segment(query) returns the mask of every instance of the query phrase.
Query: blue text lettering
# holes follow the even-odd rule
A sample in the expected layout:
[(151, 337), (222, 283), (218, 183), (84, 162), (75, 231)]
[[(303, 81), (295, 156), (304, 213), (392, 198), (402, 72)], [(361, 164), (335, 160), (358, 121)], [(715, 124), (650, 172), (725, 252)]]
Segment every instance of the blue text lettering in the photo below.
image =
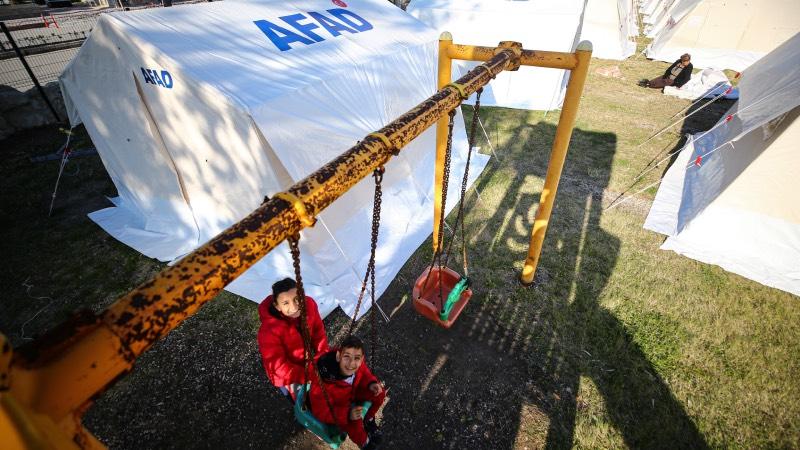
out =
[(286, 51), (291, 49), (290, 44), (294, 42), (298, 42), (309, 45), (315, 42), (272, 23), (266, 20), (259, 20), (254, 22), (276, 46), (282, 51)]
[[(360, 32), (367, 31), (373, 29), (373, 26), (367, 21), (358, 15), (348, 10), (339, 8), (327, 10), (330, 14), (339, 19), (356, 30)], [(358, 21), (360, 23), (356, 23), (351, 20), (347, 18), (347, 16)]]
[(326, 40), (323, 36), (313, 30), (322, 28), (332, 37), (339, 37), (344, 31), (352, 34), (370, 30), (374, 28), (370, 22), (352, 11), (340, 8), (326, 10), (329, 16), (319, 12), (308, 12), (307, 16), (300, 13), (278, 17), (295, 32), (267, 20), (258, 20), (253, 22), (269, 39), (280, 51), (287, 51), (293, 48), (291, 44), (299, 43), (309, 45)]
[(330, 19), (319, 13), (315, 12), (309, 12), (308, 14), (313, 18), (329, 32), (332, 36), (336, 37), (340, 35), (340, 31), (346, 31), (350, 33), (357, 33), (358, 31), (352, 29), (334, 20)]
[(174, 83), (171, 75), (168, 71), (164, 70), (160, 70), (160, 76), (158, 71), (154, 69), (150, 69), (140, 68), (145, 82), (146, 83), (152, 84), (170, 89), (172, 88)]
[(317, 42), (321, 42), (325, 39), (310, 30), (320, 28), (319, 25), (313, 23), (307, 24), (301, 24), (300, 21), (307, 18), (303, 15), (298, 13), (293, 15), (280, 17), (280, 19), (290, 25), (294, 28), (301, 32), (309, 38)]

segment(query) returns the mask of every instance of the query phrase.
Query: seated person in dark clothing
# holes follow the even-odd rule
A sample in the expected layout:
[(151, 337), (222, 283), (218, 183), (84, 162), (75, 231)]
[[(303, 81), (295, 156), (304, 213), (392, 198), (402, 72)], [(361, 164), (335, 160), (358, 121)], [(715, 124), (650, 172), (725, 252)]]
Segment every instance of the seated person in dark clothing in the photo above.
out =
[(680, 59), (674, 62), (665, 72), (663, 76), (655, 78), (651, 80), (643, 80), (638, 84), (643, 87), (647, 87), (657, 89), (661, 89), (667, 86), (672, 86), (679, 88), (689, 81), (691, 77), (693, 66), (690, 61), (690, 54), (683, 54)]

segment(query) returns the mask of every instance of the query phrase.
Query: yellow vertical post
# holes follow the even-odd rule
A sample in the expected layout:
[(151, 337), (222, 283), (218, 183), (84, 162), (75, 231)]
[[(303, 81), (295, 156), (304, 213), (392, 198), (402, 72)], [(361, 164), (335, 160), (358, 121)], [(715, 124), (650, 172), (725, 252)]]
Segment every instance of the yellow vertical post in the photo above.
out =
[[(438, 239), (439, 229), (443, 225), (439, 223), (442, 206), (442, 187), (444, 175), (444, 165), (448, 132), (449, 115), (445, 114), (437, 121), (436, 128), (436, 154), (435, 169), (433, 233), (433, 251), (436, 251), (442, 246)], [(453, 40), (452, 35), (448, 32), (444, 32), (440, 35), (439, 42), (438, 67), (437, 90), (444, 88), (447, 84), (451, 83), (452, 71), (452, 60), (448, 55), (449, 47), (453, 45)]]
[(541, 196), (532, 231), (528, 252), (521, 275), (521, 282), (525, 285), (531, 285), (533, 281), (554, 202), (568, 147), (571, 137), (577, 113), (581, 95), (587, 75), (592, 51), (592, 44), (588, 41), (581, 41), (576, 48), (577, 65), (571, 72), (552, 148), (544, 185)]

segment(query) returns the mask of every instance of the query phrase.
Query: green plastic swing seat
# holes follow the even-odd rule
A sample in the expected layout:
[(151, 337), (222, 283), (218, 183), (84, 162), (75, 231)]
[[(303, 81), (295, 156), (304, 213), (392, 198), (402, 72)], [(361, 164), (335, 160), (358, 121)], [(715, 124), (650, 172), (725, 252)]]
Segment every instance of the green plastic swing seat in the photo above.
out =
[[(310, 388), (310, 383), (302, 386), (297, 390), (294, 408), (294, 414), (297, 421), (303, 426), (329, 445), (333, 449), (338, 449), (341, 444), (346, 440), (347, 436), (340, 428), (335, 425), (331, 425), (320, 422), (311, 412), (306, 406), (305, 396)], [(371, 406), (372, 402), (367, 401), (363, 403), (362, 419), (364, 417)]]

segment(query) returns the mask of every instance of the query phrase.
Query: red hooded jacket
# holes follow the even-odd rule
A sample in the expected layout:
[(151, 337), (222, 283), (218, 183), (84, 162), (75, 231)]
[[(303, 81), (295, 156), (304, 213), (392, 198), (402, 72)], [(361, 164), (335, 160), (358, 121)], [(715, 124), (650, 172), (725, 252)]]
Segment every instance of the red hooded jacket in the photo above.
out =
[[(309, 398), (313, 415), (322, 422), (329, 424), (335, 424), (341, 427), (349, 422), (349, 413), (357, 398), (367, 398), (372, 395), (369, 390), (369, 384), (378, 381), (367, 366), (366, 362), (363, 362), (355, 374), (355, 378), (352, 386), (345, 381), (345, 377), (341, 374), (336, 357), (336, 351), (332, 350), (317, 357), (317, 364), (327, 393), (330, 400), (331, 408), (327, 405), (322, 389), (316, 381), (315, 376), (312, 380)], [(330, 416), (332, 408), (334, 417)]]
[[(258, 343), (264, 368), (272, 384), (278, 387), (304, 382), (304, 349), (299, 318), (291, 318), (284, 315), (275, 308), (272, 294), (262, 301), (258, 308), (261, 324), (258, 334)], [(306, 308), (312, 347), (318, 355), (328, 350), (329, 346), (323, 323), (316, 303), (311, 297), (305, 296)]]

